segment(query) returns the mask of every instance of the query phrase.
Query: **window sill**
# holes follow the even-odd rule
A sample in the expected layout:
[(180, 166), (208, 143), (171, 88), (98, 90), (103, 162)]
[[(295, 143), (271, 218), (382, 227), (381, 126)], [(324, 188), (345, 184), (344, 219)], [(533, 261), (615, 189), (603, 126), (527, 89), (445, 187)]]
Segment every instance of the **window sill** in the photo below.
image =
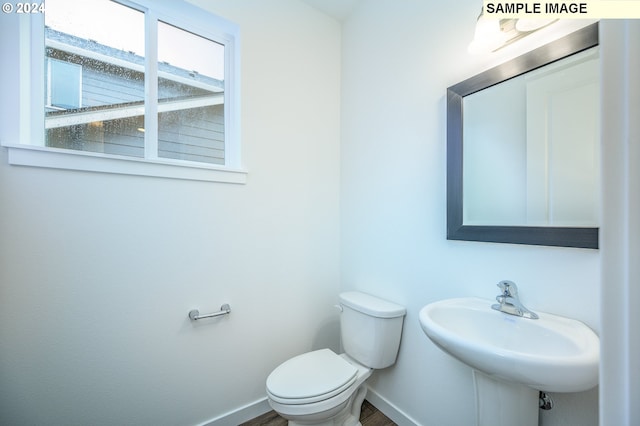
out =
[(15, 144), (2, 144), (8, 151), (8, 163), (12, 165), (83, 171), (153, 177), (239, 184), (246, 184), (247, 171), (217, 166), (162, 159), (154, 160), (108, 155), (104, 154)]

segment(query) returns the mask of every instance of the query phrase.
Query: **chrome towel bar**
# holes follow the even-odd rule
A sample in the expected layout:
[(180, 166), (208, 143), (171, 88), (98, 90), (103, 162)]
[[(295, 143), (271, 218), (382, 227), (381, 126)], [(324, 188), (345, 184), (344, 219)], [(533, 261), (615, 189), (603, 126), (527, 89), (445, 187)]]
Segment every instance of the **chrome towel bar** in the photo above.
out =
[(231, 311), (230, 304), (223, 304), (220, 309), (220, 311), (216, 312), (210, 314), (200, 315), (199, 310), (195, 309), (190, 311), (188, 315), (191, 320), (194, 321), (202, 319), (220, 316), (229, 314)]

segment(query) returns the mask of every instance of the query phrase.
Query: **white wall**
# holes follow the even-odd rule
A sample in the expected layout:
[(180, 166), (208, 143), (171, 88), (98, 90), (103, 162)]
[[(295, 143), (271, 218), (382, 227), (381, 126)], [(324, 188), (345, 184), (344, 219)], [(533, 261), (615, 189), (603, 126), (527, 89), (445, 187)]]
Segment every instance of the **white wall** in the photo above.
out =
[(600, 426), (623, 426), (640, 425), (640, 314), (637, 307), (640, 302), (640, 266), (637, 261), (640, 256), (640, 125), (637, 118), (640, 113), (640, 85), (637, 77), (640, 72), (640, 20), (606, 20), (601, 23), (601, 43), (605, 60), (602, 68), (603, 84), (603, 130), (602, 134), (603, 158), (602, 165), (604, 190), (603, 194), (602, 283), (602, 325), (600, 379)]
[[(0, 148), (0, 425), (191, 425), (203, 423), (265, 397), (264, 382), (269, 372), (284, 359), (313, 348), (337, 345), (337, 315), (333, 307), (339, 287), (339, 191), (340, 29), (337, 22), (294, 0), (199, 2), (240, 25), (242, 33), (242, 132), (245, 163), (249, 171), (247, 185), (230, 185), (7, 166), (6, 149)], [(15, 46), (15, 15), (1, 14), (0, 59), (2, 63), (0, 110), (6, 118), (17, 110)], [(187, 318), (188, 310), (215, 311), (225, 302), (233, 307), (230, 317), (193, 324)], [(1, 141), (15, 133), (16, 121), (4, 120), (0, 125)]]
[[(399, 359), (395, 367), (375, 373), (371, 381), (372, 391), (420, 425), (473, 425), (474, 403), (471, 370), (443, 353), (430, 342), (419, 327), (418, 312), (425, 304), (439, 299), (460, 296), (496, 297), (498, 280), (511, 279), (519, 285), (522, 300), (530, 309), (560, 314), (581, 320), (599, 332), (599, 251), (591, 250), (452, 241), (446, 241), (446, 173), (445, 88), (520, 53), (516, 45), (496, 55), (473, 57), (465, 50), (472, 37), (480, 3), (475, 0), (443, 2), (377, 0), (362, 2), (343, 27), (342, 80), (342, 173), (341, 192), (342, 284), (344, 288), (361, 289), (405, 305), (408, 309)], [(581, 394), (553, 394), (557, 407), (541, 415), (542, 425), (584, 426), (597, 425), (598, 393), (595, 389)]]

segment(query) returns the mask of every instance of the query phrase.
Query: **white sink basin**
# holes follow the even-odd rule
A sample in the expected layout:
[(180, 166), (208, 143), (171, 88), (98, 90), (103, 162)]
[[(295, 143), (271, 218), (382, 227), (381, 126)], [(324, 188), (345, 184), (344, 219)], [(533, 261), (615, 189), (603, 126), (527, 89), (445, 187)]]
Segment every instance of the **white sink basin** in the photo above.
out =
[(419, 320), (423, 330), (432, 341), (444, 351), (473, 368), (493, 377), (525, 385), (537, 390), (553, 392), (578, 392), (590, 389), (598, 384), (599, 338), (589, 327), (578, 321), (550, 314), (538, 312), (540, 318), (534, 320), (507, 314), (491, 309), (492, 301), (478, 298), (460, 298), (445, 300), (429, 304), (420, 311)]

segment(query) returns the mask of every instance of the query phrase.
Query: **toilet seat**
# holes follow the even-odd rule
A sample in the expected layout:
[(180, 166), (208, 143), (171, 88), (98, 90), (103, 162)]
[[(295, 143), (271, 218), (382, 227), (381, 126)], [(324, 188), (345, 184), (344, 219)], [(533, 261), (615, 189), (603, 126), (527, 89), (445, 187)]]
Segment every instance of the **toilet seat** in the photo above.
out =
[(340, 394), (351, 387), (356, 381), (358, 369), (342, 357), (328, 349), (322, 349), (297, 356), (283, 363), (270, 374), (266, 381), (267, 392), (271, 400), (280, 404), (291, 405), (309, 404), (325, 400)]

